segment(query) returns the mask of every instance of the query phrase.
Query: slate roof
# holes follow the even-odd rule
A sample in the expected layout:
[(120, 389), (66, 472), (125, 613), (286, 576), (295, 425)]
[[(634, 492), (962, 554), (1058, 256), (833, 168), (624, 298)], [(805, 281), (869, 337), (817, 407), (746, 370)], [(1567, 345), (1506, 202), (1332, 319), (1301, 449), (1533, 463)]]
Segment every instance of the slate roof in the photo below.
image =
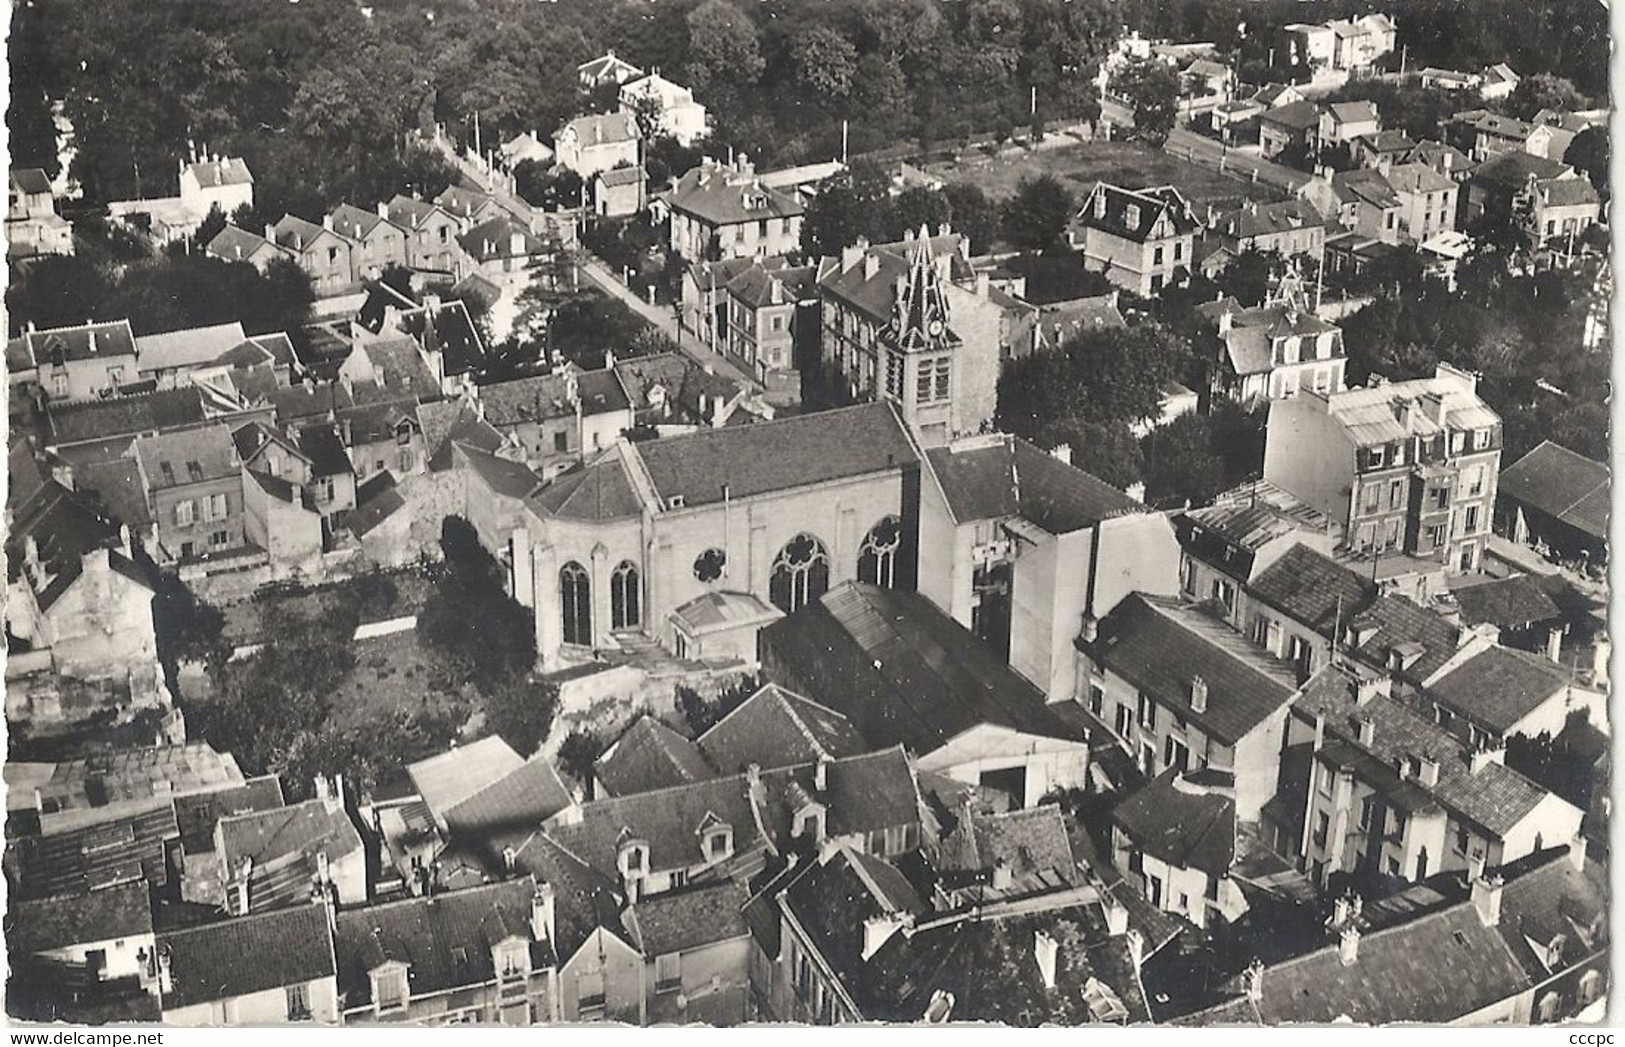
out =
[(202, 481), (228, 478), (236, 475), (240, 468), (230, 430), (225, 424), (139, 437), (132, 446), (141, 465), (149, 490), (155, 491)]
[(894, 591), (854, 582), (841, 585), (793, 614), (764, 628), (759, 635), (763, 661), (788, 684), (818, 694), (847, 717), (872, 746), (904, 745), (917, 755), (929, 754), (967, 730), (986, 723), (1049, 738), (1076, 740), (1079, 736), (1049, 709), (1041, 692), (1001, 661), (993, 650), (919, 594)]
[[(1165, 236), (1179, 236), (1195, 232), (1200, 225), (1184, 196), (1172, 186), (1133, 190), (1098, 181), (1078, 214), (1078, 220), (1088, 227), (1102, 230), (1113, 235), (1139, 242), (1147, 242), (1160, 219), (1167, 217), (1169, 230)], [(1098, 211), (1098, 201), (1103, 198), (1105, 202), (1103, 214)], [(1130, 214), (1129, 207), (1134, 207), (1137, 213)]]
[(174, 810), (183, 850), (190, 854), (213, 850), (215, 826), (223, 818), (282, 807), (285, 802), (280, 780), (276, 775), (267, 775), (247, 780), (238, 786), (214, 792), (175, 797)]
[[(837, 264), (820, 277), (818, 284), (823, 292), (866, 315), (876, 323), (883, 325), (892, 321), (899, 280), (908, 278), (911, 270), (910, 257), (915, 248), (912, 239), (869, 247), (855, 264), (844, 267)], [(927, 247), (934, 261), (947, 257), (951, 274), (958, 278), (969, 275), (969, 264), (962, 253), (966, 240), (961, 234), (951, 233), (928, 238)], [(870, 258), (875, 260), (875, 272), (869, 275), (866, 267)]]
[(646, 171), (641, 167), (626, 167), (597, 172), (596, 178), (606, 186), (611, 187), (634, 185), (641, 183), (646, 179)]
[(397, 326), (416, 341), (427, 352), (441, 351), (444, 374), (450, 378), (481, 369), (486, 364), (486, 350), (466, 306), (459, 300), (434, 305), (402, 310), (397, 321)]
[(925, 453), (931, 470), (942, 487), (955, 522), (962, 523), (1019, 516), (1053, 534), (1065, 534), (1087, 528), (1103, 520), (1144, 509), (1141, 504), (1110, 485), (1016, 437), (1003, 436), (995, 442), (980, 440), (974, 445), (956, 444), (931, 448)]
[(154, 371), (195, 367), (211, 362), (228, 350), (243, 343), (247, 337), (240, 322), (235, 322), (174, 331), (136, 337), (138, 368), (143, 373)]
[(222, 157), (211, 160), (194, 162), (188, 166), (187, 170), (194, 175), (201, 188), (212, 188), (253, 183), (253, 178), (244, 160), (238, 157)]
[(345, 203), (341, 203), (330, 212), (335, 231), (351, 240), (362, 241), (379, 225), (387, 220), (375, 212)]
[(1403, 163), (1391, 165), (1385, 175), (1390, 185), (1400, 192), (1415, 194), (1423, 194), (1454, 189), (1457, 185), (1452, 179), (1424, 164), (1418, 163)]
[[(512, 426), (548, 420), (574, 417), (575, 407), (569, 397), (569, 382), (564, 375), (549, 374), (515, 379), (481, 386), (478, 393), (486, 422), (494, 426)], [(589, 415), (627, 409), (627, 400), (611, 377), (611, 383), (594, 383), (591, 391), (602, 395), (590, 396), (582, 387), (582, 379), (595, 372), (581, 372), (577, 377), (577, 390), (584, 414)]]
[(96, 500), (114, 520), (129, 526), (134, 531), (140, 531), (150, 526), (153, 522), (138, 464), (130, 458), (118, 458), (106, 461), (89, 461), (75, 464), (73, 468), (75, 489), (83, 497)]
[(1534, 623), (1550, 622), (1560, 617), (1560, 611), (1538, 582), (1528, 575), (1514, 575), (1507, 577), (1464, 586), (1450, 590), (1465, 624), (1489, 623), (1501, 628), (1517, 628)]
[(243, 857), (252, 858), (256, 866), (263, 866), (291, 855), (312, 856), (319, 852), (325, 853), (330, 861), (336, 861), (362, 847), (362, 841), (348, 814), (339, 806), (314, 799), (302, 803), (221, 818), (219, 822), (220, 843), (229, 869), (235, 870)]
[(618, 879), (613, 871), (606, 877), (571, 853), (545, 832), (538, 832), (525, 839), (516, 849), (516, 868), (532, 875), (536, 881), (553, 885), (555, 892), (554, 950), (561, 964), (574, 955), (593, 931), (601, 927), (637, 949), (635, 929), (622, 924)]
[(709, 225), (726, 226), (761, 220), (773, 221), (803, 215), (805, 208), (795, 195), (764, 185), (755, 176), (745, 176), (707, 161), (678, 177), (666, 197), (672, 209), (692, 216)]
[(409, 231), (415, 231), (438, 210), (445, 215), (444, 210), (432, 203), (401, 194), (397, 194), (386, 205), (387, 217), (389, 221)]
[(58, 359), (71, 361), (133, 355), (136, 351), (135, 339), (127, 319), (67, 327), (43, 329), (27, 332), (22, 336), (29, 356), (38, 366), (45, 366)]
[(358, 505), (348, 515), (347, 522), (350, 530), (358, 537), (364, 537), (406, 505), (406, 500), (401, 494), (391, 474), (386, 471), (375, 475), (361, 485), (357, 490)]
[(519, 828), (533, 829), (569, 806), (573, 798), (550, 760), (535, 757), (443, 811), (448, 834), (454, 838), (497, 833)]
[(1428, 692), (1442, 703), (1497, 732), (1509, 732), (1523, 719), (1566, 690), (1572, 681), (1562, 667), (1536, 655), (1497, 646), (1488, 648), (1466, 660), (1429, 685)]
[(1579, 869), (1567, 849), (1561, 845), (1530, 856), (1499, 871), (1507, 879), (1503, 887), (1500, 918), (1497, 927), (1509, 951), (1533, 983), (1544, 982), (1551, 974), (1543, 955), (1537, 954), (1531, 943), (1547, 946), (1561, 934), (1559, 967), (1578, 963), (1608, 946), (1608, 872), (1602, 863), (1588, 858)]
[(1319, 107), (1313, 102), (1305, 100), (1267, 109), (1257, 117), (1261, 124), (1266, 123), (1273, 124), (1284, 128), (1291, 132), (1299, 134), (1318, 124), (1320, 113)]
[(525, 762), (500, 736), (494, 735), (415, 762), (407, 767), (407, 772), (421, 798), (437, 816), (443, 818), (451, 809), (520, 768)]
[[(1318, 713), (1324, 716), (1327, 736), (1337, 738), (1342, 755), (1352, 761), (1349, 765), (1384, 793), (1419, 792), (1453, 811), (1457, 815), (1499, 837), (1505, 835), (1549, 796), (1548, 792), (1503, 764), (1491, 761), (1473, 774), (1462, 742), (1446, 729), (1394, 699), (1376, 695), (1361, 705), (1355, 699), (1353, 675), (1338, 665), (1328, 665), (1306, 684), (1295, 707), (1295, 715), (1310, 721)], [(1425, 791), (1416, 780), (1398, 780), (1395, 760), (1426, 756), (1439, 762), (1438, 784)], [(1369, 718), (1373, 724), (1373, 742), (1368, 746), (1358, 743), (1356, 713)]]
[(609, 520), (638, 515), (642, 510), (642, 503), (632, 488), (623, 463), (617, 455), (611, 453), (598, 461), (559, 477), (532, 497), (531, 502), (555, 517), (590, 520)]
[(1199, 790), (1178, 780), (1178, 768), (1170, 768), (1119, 803), (1112, 811), (1112, 821), (1128, 835), (1136, 847), (1174, 867), (1199, 870), (1219, 879), (1229, 875), (1236, 860), (1237, 822), (1233, 798)]
[(1301, 228), (1322, 225), (1320, 217), (1309, 202), (1296, 198), (1284, 201), (1246, 206), (1220, 215), (1214, 227), (1224, 235), (1243, 240), (1288, 232)]
[(16, 842), (17, 897), (33, 897), (103, 891), (119, 884), (134, 883), (163, 889), (169, 882), (168, 847), (179, 835), (172, 802), (161, 802), (160, 806), (132, 815), (46, 836), (24, 837)]
[[(830, 481), (906, 468), (917, 460), (912, 444), (893, 408), (888, 403), (871, 403), (743, 426), (714, 429), (635, 444), (633, 451), (642, 461), (659, 497), (668, 505), (673, 496), (681, 496), (688, 507), (723, 502), (723, 485), (729, 486), (731, 499), (743, 498)], [(797, 449), (795, 454), (784, 453), (789, 446)]]
[(1250, 582), (1248, 589), (1250, 594), (1317, 632), (1330, 635), (1340, 622), (1346, 623), (1374, 597), (1375, 589), (1366, 579), (1306, 545), (1293, 546)]
[(873, 973), (862, 958), (864, 922), (871, 917), (922, 911), (923, 903), (896, 867), (880, 859), (870, 859), (845, 846), (836, 849), (824, 862), (811, 864), (784, 888), (779, 902), (800, 924), (849, 994), (854, 994)]
[[(1464, 171), (1471, 167), (1471, 160), (1466, 154), (1452, 146), (1432, 140), (1425, 140), (1418, 143), (1403, 157), (1407, 163), (1423, 163), (1436, 170), (1447, 169), (1453, 171), (1459, 170)], [(1445, 166), (1448, 157), (1448, 167)]]
[(634, 412), (642, 414), (657, 408), (652, 396), (657, 386), (664, 390), (667, 404), (675, 404), (697, 419), (703, 416), (709, 422), (709, 410), (701, 411), (701, 397), (708, 398), (707, 409), (716, 401), (729, 402), (739, 394), (740, 386), (732, 380), (704, 369), (681, 353), (664, 353), (618, 361), (612, 370)]
[(423, 433), (425, 445), (429, 450), (429, 466), (432, 471), (443, 471), (451, 467), (454, 460), (452, 445), (460, 444), (493, 453), (502, 447), (504, 440), (502, 434), (480, 418), (474, 407), (462, 399), (431, 402), (419, 405), (417, 414)]
[(310, 249), (324, 237), (343, 240), (337, 233), (320, 225), (291, 214), (286, 214), (274, 225), (275, 242), (280, 246), (302, 253)]
[(353, 467), (336, 426), (327, 422), (315, 422), (301, 426), (296, 432), (297, 442), (301, 452), (312, 464), (313, 475), (319, 477), (348, 475), (352, 473)]
[(48, 194), (52, 193), (50, 182), (44, 171), (38, 168), (12, 168), (10, 173), (12, 182), (20, 192), (27, 195)]
[[(8, 577), (13, 582), (23, 577), (29, 538), (33, 540), (41, 574), (28, 576), (41, 610), (48, 610), (82, 574), (84, 556), (95, 550), (117, 546), (120, 535), (118, 526), (72, 492), (50, 479), (12, 520), (5, 541)], [(108, 565), (143, 580), (129, 569), (134, 567), (124, 556), (110, 551)]]
[(1588, 178), (1559, 178), (1539, 181), (1536, 187), (1541, 203), (1547, 206), (1578, 206), (1600, 203), (1600, 198), (1595, 188)]
[(1333, 102), (1326, 106), (1325, 111), (1335, 123), (1354, 123), (1378, 120), (1378, 113), (1376, 105), (1369, 101), (1350, 101), (1348, 102)]
[(701, 829), (710, 822), (719, 821), (732, 827), (735, 854), (746, 852), (761, 840), (745, 779), (739, 776), (695, 782), (628, 796), (596, 799), (580, 805), (580, 819), (548, 830), (552, 839), (603, 876), (618, 878), (617, 854), (622, 841), (635, 838), (649, 844), (649, 869), (654, 872), (690, 867), (703, 862)]
[(1348, 623), (1360, 630), (1373, 630), (1367, 640), (1355, 646), (1355, 653), (1368, 662), (1386, 667), (1394, 657), (1401, 657), (1410, 663), (1402, 671), (1414, 681), (1427, 681), (1454, 655), (1463, 640), (1460, 630), (1441, 615), (1417, 604), (1405, 596), (1385, 593)]
[(1598, 539), (1606, 540), (1609, 503), (1610, 471), (1608, 467), (1550, 441), (1544, 441), (1527, 454), (1501, 471), (1497, 495), (1533, 508)]
[(769, 682), (696, 739), (695, 744), (721, 773), (739, 773), (752, 763), (762, 768), (773, 768), (857, 754), (868, 748), (849, 720), (842, 714)]
[[(458, 238), (465, 251), (479, 263), (499, 259), (525, 258), (542, 253), (550, 247), (548, 242), (530, 231), (528, 226), (509, 216), (499, 216), (472, 228)], [(518, 250), (514, 249), (514, 236), (519, 238)]]
[(336, 973), (332, 937), (324, 906), (316, 903), (232, 918), (233, 919), (158, 935), (158, 946), (169, 958), (172, 987), (164, 992), (164, 1005), (172, 1010), (330, 978)]
[(1530, 176), (1541, 179), (1555, 178), (1571, 170), (1567, 165), (1518, 150), (1511, 150), (1492, 157), (1472, 170), (1470, 181), (1487, 184), (1504, 192), (1515, 192), (1524, 189)]
[(714, 773), (695, 743), (653, 717), (646, 714), (636, 720), (599, 757), (594, 766), (594, 776), (610, 796), (630, 795), (711, 778)]
[(636, 121), (631, 113), (621, 110), (613, 112), (580, 116), (568, 122), (555, 134), (555, 138), (561, 137), (565, 132), (573, 129), (577, 135), (582, 149), (597, 145), (636, 140), (640, 137)]
[(523, 463), (496, 456), (466, 445), (458, 445), (458, 451), (471, 469), (491, 492), (515, 499), (524, 499), (534, 493), (541, 484), (540, 477)]
[(826, 807), (826, 834), (833, 838), (872, 833), (888, 829), (920, 824), (921, 797), (908, 758), (901, 745), (879, 751), (832, 760), (825, 763), (825, 789), (816, 789), (816, 762), (761, 772), (764, 799), (760, 806), (762, 826), (779, 845), (787, 844), (793, 831), (795, 813), (814, 800)]
[(279, 422), (286, 425), (299, 420), (311, 418), (353, 406), (355, 402), (350, 390), (338, 382), (328, 382), (291, 385), (274, 391), (269, 396)]
[(631, 918), (646, 956), (654, 957), (693, 950), (709, 945), (741, 938), (749, 933), (744, 919), (743, 908), (749, 896), (748, 888), (731, 880), (703, 885), (641, 898), (631, 908)]
[(201, 390), (194, 386), (101, 400), (53, 405), (47, 409), (49, 444), (58, 445), (111, 439), (147, 432), (155, 432), (201, 422), (208, 417)]
[[(1065, 820), (1058, 806), (1047, 804), (1036, 807), (998, 812), (963, 807), (949, 816), (958, 822), (940, 839), (935, 866), (950, 879), (974, 879), (981, 898), (1016, 897), (1047, 892), (1082, 883), (1084, 876), (1071, 845)], [(990, 886), (991, 871), (1002, 861), (1013, 879), (1009, 891), (999, 892)]]
[(151, 934), (153, 927), (147, 884), (142, 879), (132, 883), (76, 894), (27, 900), (12, 899), (5, 917), (6, 943), (13, 956), (24, 956), (72, 946)]
[[(1234, 744), (1290, 701), (1296, 685), (1287, 668), (1206, 613), (1170, 599), (1135, 592), (1124, 599), (1100, 621), (1094, 645), (1077, 642), (1110, 670), (1182, 717), (1226, 744)], [(1206, 682), (1208, 695), (1204, 713), (1191, 709), (1191, 685), (1197, 675)]]
[(371, 980), (368, 973), (390, 961), (409, 964), (409, 994), (414, 998), (485, 983), (495, 978), (492, 947), (514, 935), (530, 941), (529, 915), (536, 884), (531, 877), (516, 880), (342, 911), (338, 914), (334, 936), (339, 991), (344, 1009), (349, 1010), (371, 1003)]
[(245, 261), (257, 252), (267, 247), (271, 247), (281, 254), (280, 247), (258, 234), (228, 223), (207, 245), (205, 249), (207, 254), (229, 261)]

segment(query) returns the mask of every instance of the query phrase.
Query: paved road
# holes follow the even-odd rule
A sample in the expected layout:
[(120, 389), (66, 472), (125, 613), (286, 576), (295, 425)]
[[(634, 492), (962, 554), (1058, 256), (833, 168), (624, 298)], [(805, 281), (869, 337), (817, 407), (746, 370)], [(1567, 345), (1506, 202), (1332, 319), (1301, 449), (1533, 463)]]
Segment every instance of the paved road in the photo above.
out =
[(1236, 171), (1242, 176), (1287, 192), (1294, 192), (1311, 180), (1311, 175), (1237, 150), (1226, 150), (1219, 142), (1181, 127), (1175, 127), (1163, 148), (1171, 155), (1217, 168), (1222, 157), (1226, 171)]
[(651, 305), (632, 291), (611, 273), (601, 261), (584, 253), (577, 261), (582, 274), (607, 293), (620, 300), (636, 313), (677, 344), (683, 353), (714, 372), (739, 382), (752, 389), (761, 389), (760, 383), (722, 356), (705, 345), (687, 329), (679, 329), (673, 309), (665, 305)]

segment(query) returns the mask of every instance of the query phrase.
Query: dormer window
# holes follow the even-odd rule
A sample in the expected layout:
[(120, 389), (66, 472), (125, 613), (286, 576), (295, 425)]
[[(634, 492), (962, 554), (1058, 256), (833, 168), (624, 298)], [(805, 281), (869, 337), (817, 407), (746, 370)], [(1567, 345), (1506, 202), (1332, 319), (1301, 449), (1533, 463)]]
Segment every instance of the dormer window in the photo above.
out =
[(530, 976), (530, 955), (528, 943), (522, 939), (511, 939), (498, 944), (493, 950), (493, 966), (500, 982), (522, 981)]
[(371, 989), (376, 1012), (381, 1015), (405, 1010), (408, 1002), (408, 969), (405, 964), (391, 963), (370, 972)]
[(1131, 229), (1137, 229), (1140, 223), (1141, 214), (1138, 205), (1134, 204), (1129, 204), (1125, 206), (1124, 215), (1124, 222), (1127, 227)]
[(618, 867), (623, 879), (633, 879), (645, 876), (648, 871), (648, 845), (639, 841), (633, 841), (622, 845), (618, 855)]
[(825, 808), (820, 804), (813, 803), (806, 806), (796, 812), (793, 835), (798, 838), (809, 839), (820, 843), (825, 835)]
[(716, 825), (706, 830), (703, 839), (703, 852), (707, 862), (716, 862), (728, 858), (733, 853), (733, 833), (731, 827), (726, 825)]

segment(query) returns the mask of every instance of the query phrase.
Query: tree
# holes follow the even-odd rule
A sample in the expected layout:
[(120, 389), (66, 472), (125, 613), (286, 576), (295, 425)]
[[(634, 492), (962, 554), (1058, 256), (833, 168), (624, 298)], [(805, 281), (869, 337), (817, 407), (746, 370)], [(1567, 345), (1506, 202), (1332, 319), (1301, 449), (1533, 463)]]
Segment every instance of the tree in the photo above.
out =
[(1609, 197), (1609, 183), (1610, 144), (1607, 128), (1592, 126), (1580, 131), (1570, 143), (1563, 156), (1563, 161), (1589, 177), (1593, 185), (1605, 201)]
[(998, 216), (995, 206), (977, 185), (965, 182), (951, 182), (945, 185), (942, 194), (949, 207), (949, 219), (953, 228), (969, 239), (972, 251), (985, 253), (991, 249), (994, 236), (997, 231)]
[(858, 53), (851, 41), (837, 29), (826, 25), (814, 25), (800, 35), (793, 49), (798, 81), (826, 107), (833, 107), (845, 101), (851, 92), (853, 79), (857, 71)]
[(1242, 252), (1229, 262), (1215, 278), (1213, 282), (1223, 293), (1234, 297), (1245, 306), (1258, 305), (1264, 301), (1271, 289), (1279, 266), (1279, 256), (1265, 252), (1248, 250)]
[(1521, 78), (1505, 102), (1506, 112), (1519, 119), (1528, 120), (1544, 109), (1567, 111), (1584, 109), (1589, 106), (1589, 101), (1568, 78), (1551, 73), (1542, 72)]
[(558, 705), (558, 688), (544, 682), (516, 676), (493, 685), (483, 693), (482, 709), (487, 730), (498, 735), (519, 753), (527, 756), (535, 752), (551, 729)]
[(1145, 59), (1130, 63), (1112, 80), (1112, 91), (1129, 100), (1134, 115), (1135, 135), (1159, 146), (1165, 141), (1175, 125), (1179, 91), (1178, 75), (1167, 65), (1157, 59)]
[(223, 638), (225, 620), (222, 611), (201, 600), (174, 574), (160, 574), (153, 602), (153, 621), (158, 658), (173, 689), (181, 661), (201, 662), (212, 667), (223, 664), (231, 649)]
[(1017, 247), (1030, 250), (1043, 251), (1059, 241), (1075, 209), (1074, 197), (1059, 180), (1050, 175), (1024, 176), (1019, 182), (1015, 191), (1004, 207), (1004, 230), (1006, 238)]
[(585, 790), (590, 789), (595, 763), (607, 747), (607, 743), (595, 732), (589, 729), (576, 729), (567, 734), (560, 744), (556, 757), (557, 768), (566, 776), (574, 781)]
[(1153, 421), (1161, 414), (1164, 389), (1170, 382), (1184, 378), (1193, 363), (1189, 342), (1160, 324), (1144, 323), (1134, 327), (1090, 329), (1077, 334), (1056, 351), (1028, 355), (1007, 363), (998, 383), (997, 421), (1001, 430), (1042, 442), (1054, 443), (1055, 435), (1086, 423)]
[(418, 636), (452, 668), (455, 674), (472, 681), (482, 694), (489, 694), (530, 672), (536, 660), (533, 615), (506, 593), (502, 570), (484, 549), (472, 527), (460, 517), (447, 517), (442, 526), (443, 569), (439, 572), (416, 622)]
[(904, 190), (891, 200), (892, 221), (887, 233), (887, 239), (898, 239), (906, 232), (918, 232), (922, 226), (928, 229), (931, 235), (935, 235), (940, 227), (950, 223), (953, 209), (942, 192), (924, 187), (916, 186)]
[(697, 737), (741, 705), (761, 687), (761, 679), (755, 676), (747, 676), (725, 688), (714, 696), (707, 698), (694, 689), (680, 684), (676, 690), (676, 703), (691, 736)]
[(1144, 439), (1146, 498), (1152, 505), (1206, 504), (1225, 488), (1223, 463), (1213, 452), (1213, 437), (1208, 419), (1198, 413), (1187, 413), (1151, 431)]
[(42, 329), (83, 323), (87, 319), (112, 319), (109, 304), (113, 288), (103, 269), (90, 259), (79, 255), (52, 255), (39, 259), (27, 268), (13, 268), (5, 299), (13, 335), (19, 334), (29, 322)]
[(839, 255), (841, 249), (854, 243), (861, 237), (873, 240), (893, 225), (889, 180), (884, 170), (872, 162), (859, 160), (824, 186), (808, 207), (803, 221), (801, 242), (803, 253), (811, 258)]
[(689, 41), (687, 70), (691, 88), (702, 94), (713, 85), (725, 96), (755, 83), (765, 65), (760, 49), (757, 29), (749, 13), (727, 0), (705, 0), (687, 15)]
[(1119, 489), (1125, 489), (1144, 480), (1145, 460), (1140, 443), (1124, 422), (1081, 422), (1067, 427), (1064, 442), (1070, 449), (1073, 464), (1099, 479)]

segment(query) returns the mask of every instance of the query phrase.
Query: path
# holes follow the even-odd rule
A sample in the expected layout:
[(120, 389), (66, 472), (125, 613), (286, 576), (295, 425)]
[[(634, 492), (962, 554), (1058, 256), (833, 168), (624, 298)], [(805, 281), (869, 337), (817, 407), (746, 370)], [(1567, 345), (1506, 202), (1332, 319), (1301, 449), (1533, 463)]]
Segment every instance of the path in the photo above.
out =
[(1165, 151), (1174, 156), (1218, 168), (1222, 159), (1224, 171), (1242, 180), (1250, 179), (1290, 193), (1295, 192), (1310, 181), (1312, 176), (1308, 173), (1290, 168), (1235, 149), (1226, 149), (1221, 143), (1181, 127), (1176, 127), (1170, 134), (1164, 146)]
[(674, 312), (669, 306), (649, 304), (613, 275), (603, 263), (594, 257), (584, 255), (577, 261), (582, 274), (607, 293), (625, 303), (634, 313), (647, 321), (663, 334), (674, 341), (683, 353), (710, 370), (740, 383), (753, 390), (760, 390), (760, 383), (718, 353), (706, 346), (688, 330), (679, 329)]

